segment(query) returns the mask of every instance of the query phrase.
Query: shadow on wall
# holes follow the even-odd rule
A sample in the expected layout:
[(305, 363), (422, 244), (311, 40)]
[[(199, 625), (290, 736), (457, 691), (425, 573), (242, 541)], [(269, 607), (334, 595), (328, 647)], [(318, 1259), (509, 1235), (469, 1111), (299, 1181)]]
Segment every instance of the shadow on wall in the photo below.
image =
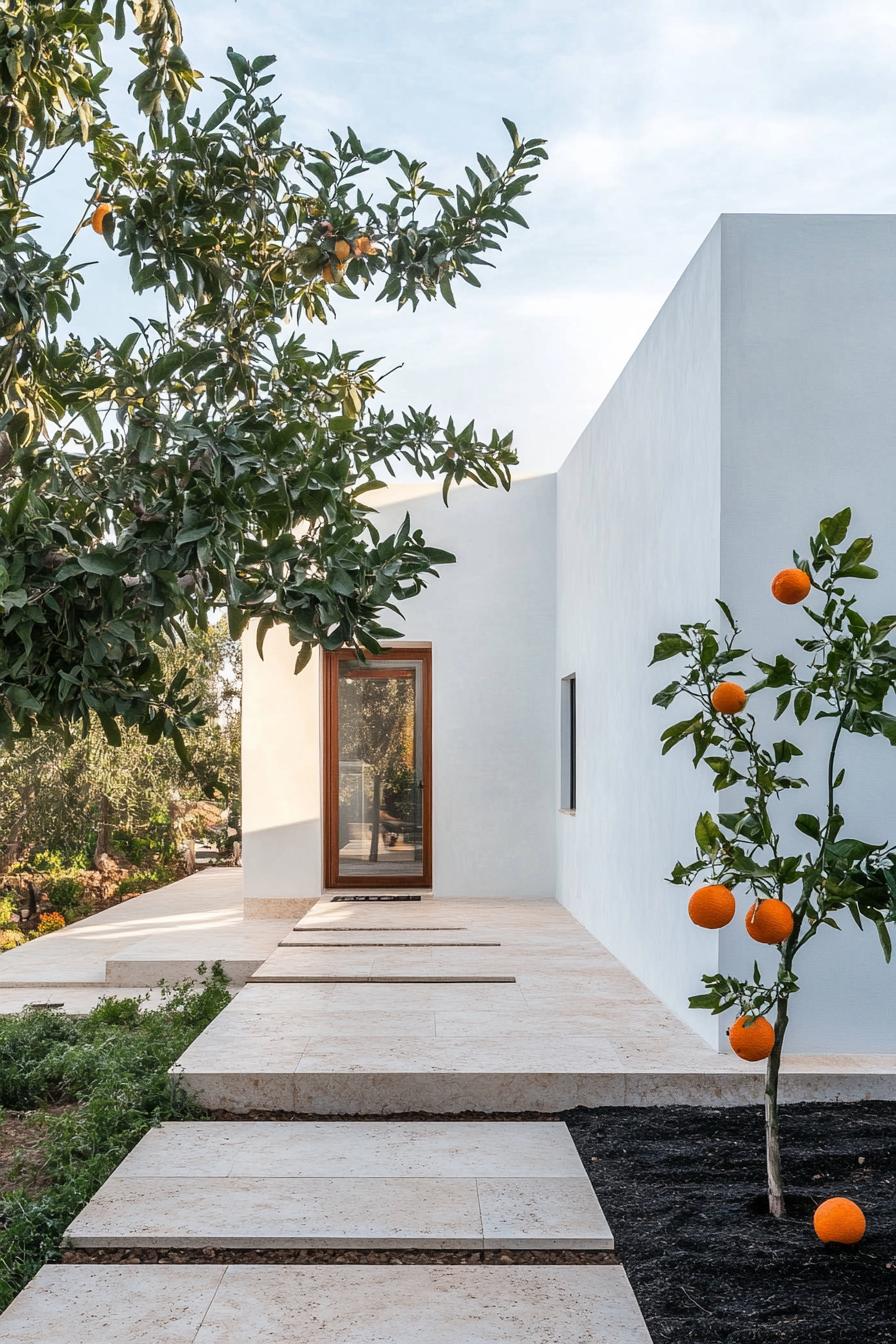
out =
[(242, 862), (245, 900), (273, 899), (303, 900), (319, 898), (322, 888), (322, 829), (320, 817), (316, 817), (264, 829), (246, 829), (243, 833)]

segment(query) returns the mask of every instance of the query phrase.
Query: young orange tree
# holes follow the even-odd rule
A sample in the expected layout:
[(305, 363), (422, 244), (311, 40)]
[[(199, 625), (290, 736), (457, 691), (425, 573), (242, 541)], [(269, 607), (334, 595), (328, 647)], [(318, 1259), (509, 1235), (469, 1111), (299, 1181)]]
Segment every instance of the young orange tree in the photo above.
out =
[[(675, 865), (670, 880), (679, 886), (706, 880), (690, 897), (689, 916), (702, 927), (720, 928), (734, 918), (737, 888), (747, 892), (746, 931), (756, 942), (778, 946), (779, 957), (774, 979), (765, 979), (757, 962), (747, 979), (719, 974), (703, 976), (705, 991), (691, 998), (691, 1006), (721, 1013), (736, 1006), (739, 1016), (728, 1032), (733, 1050), (748, 1060), (766, 1059), (765, 1113), (769, 1208), (776, 1217), (784, 1213), (777, 1084), (792, 995), (798, 990), (797, 954), (823, 927), (838, 928), (837, 917), (846, 911), (860, 927), (874, 924), (886, 959), (892, 954), (889, 925), (896, 921), (896, 847), (845, 835), (845, 819), (838, 800), (845, 773), (838, 756), (844, 735), (882, 736), (896, 746), (896, 716), (884, 707), (896, 683), (896, 615), (870, 620), (859, 611), (850, 581), (875, 579), (878, 572), (867, 564), (873, 544), (869, 536), (846, 541), (852, 514), (848, 509), (822, 520), (805, 559), (794, 554), (794, 565), (774, 577), (771, 596), (794, 607), (813, 594), (817, 601), (803, 610), (812, 626), (796, 643), (802, 652), (798, 662), (780, 653), (770, 661), (752, 658), (760, 678), (745, 689), (740, 683), (750, 651), (739, 645), (739, 631), (729, 607), (719, 601), (727, 631), (721, 636), (710, 623), (689, 624), (658, 637), (653, 662), (682, 658), (682, 674), (653, 697), (664, 708), (683, 700), (690, 703), (690, 714), (662, 733), (663, 755), (683, 741), (692, 744), (694, 765), (708, 768), (717, 792), (732, 790), (739, 800), (732, 811), (702, 814), (696, 822), (696, 859)], [(799, 744), (784, 737), (766, 744), (773, 722), (789, 713), (799, 728), (811, 718), (825, 721), (830, 733), (813, 782), (819, 811), (794, 814), (789, 795), (811, 785), (791, 764), (804, 754)], [(755, 713), (756, 697), (765, 692), (775, 697), (774, 713)]]

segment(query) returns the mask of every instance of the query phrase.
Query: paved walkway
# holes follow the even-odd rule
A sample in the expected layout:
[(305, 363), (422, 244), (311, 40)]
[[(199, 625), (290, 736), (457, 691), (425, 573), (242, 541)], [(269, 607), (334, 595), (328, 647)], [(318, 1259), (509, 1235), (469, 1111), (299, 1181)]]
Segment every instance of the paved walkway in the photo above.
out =
[(244, 920), (242, 902), (242, 872), (224, 867), (201, 871), (185, 879), (127, 901), (0, 955), (0, 1014), (17, 1012), (29, 1004), (50, 1002), (71, 1013), (87, 1012), (105, 997), (150, 993), (151, 1003), (159, 998), (155, 987), (161, 979), (172, 982), (195, 975), (197, 964), (221, 961), (234, 984), (242, 984), (293, 926), (291, 921)]
[[(212, 1110), (320, 1115), (486, 1112), (556, 1112), (579, 1105), (744, 1104), (761, 1098), (763, 1066), (716, 1053), (661, 1003), (554, 901), (473, 901), (358, 904), (321, 901), (285, 937), (226, 1009), (180, 1060), (177, 1069), (192, 1094)], [(787, 1058), (782, 1093), (786, 1100), (896, 1098), (896, 1056), (795, 1056)]]
[(5, 1344), (139, 1344), (599, 1344), (651, 1344), (624, 1270), (618, 1266), (294, 1266), (141, 1265), (123, 1266), (46, 1266), (0, 1319), (0, 1340)]
[(468, 1251), (613, 1250), (613, 1238), (566, 1125), (555, 1122), (255, 1122), (167, 1124), (147, 1134), (68, 1229), (72, 1246), (91, 1249), (172, 1248), (257, 1248), (300, 1250), (464, 1250)]
[[(648, 1333), (623, 1268), (615, 1260), (613, 1237), (565, 1125), (555, 1120), (488, 1119), (488, 1112), (549, 1113), (569, 1106), (708, 1101), (725, 1104), (759, 1097), (762, 1069), (711, 1051), (554, 902), (319, 903), (298, 925), (240, 920), (235, 873), (192, 879), (44, 940), (6, 972), (7, 995), (22, 975), (51, 993), (99, 993), (101, 983), (181, 973), (223, 954), (248, 983), (175, 1065), (174, 1074), (209, 1108), (257, 1117), (164, 1125), (146, 1135), (69, 1227), (70, 1257), (92, 1262), (46, 1266), (0, 1320), (0, 1344), (92, 1344), (99, 1335), (109, 1344), (282, 1344), (298, 1339), (352, 1344), (649, 1344)], [(789, 1058), (784, 1092), (794, 1096), (896, 1097), (895, 1057)], [(164, 1263), (107, 1263), (132, 1256)], [(474, 1121), (450, 1118), (464, 1110), (481, 1113)]]

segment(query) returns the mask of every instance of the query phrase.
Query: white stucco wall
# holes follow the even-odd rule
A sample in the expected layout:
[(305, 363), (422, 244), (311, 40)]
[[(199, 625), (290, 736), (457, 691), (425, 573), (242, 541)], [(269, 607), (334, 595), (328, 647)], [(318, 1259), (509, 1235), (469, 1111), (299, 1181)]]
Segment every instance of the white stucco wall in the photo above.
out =
[[(719, 588), (720, 234), (717, 226), (694, 258), (621, 376), (560, 470), (558, 481), (557, 652), (554, 681), (554, 714), (559, 714), (559, 679), (574, 672), (577, 680), (577, 814), (559, 815), (555, 793), (558, 839), (558, 898), (662, 999), (684, 1015), (701, 973), (717, 969), (718, 935), (695, 929), (685, 917), (682, 892), (663, 881), (676, 858), (690, 857), (694, 820), (713, 797), (683, 751), (660, 759), (658, 738), (671, 719), (650, 704), (653, 693), (669, 680), (668, 664), (648, 669), (656, 633), (711, 612)], [(694, 1027), (715, 1043), (716, 1027), (708, 1016), (692, 1014)]]
[(320, 659), (317, 651), (301, 674), (294, 675), (295, 652), (283, 627), (270, 630), (265, 638), (263, 662), (257, 654), (254, 622), (243, 639), (242, 746), (243, 868), (247, 914), (288, 914), (285, 904), (277, 908), (264, 906), (264, 901), (297, 902), (319, 897), (322, 847), (321, 804)]
[[(467, 486), (452, 491), (447, 510), (438, 486), (397, 486), (380, 494), (380, 531), (396, 530), (408, 510), (431, 544), (454, 552), (459, 559), (403, 608), (402, 634), (407, 641), (433, 644), (433, 890), (440, 897), (541, 897), (553, 895), (555, 866), (554, 801), (555, 721), (553, 711), (554, 623), (555, 477), (517, 480), (510, 493)], [(258, 660), (252, 631), (244, 642), (243, 726), (244, 864), (247, 902), (300, 899), (321, 891), (320, 665), (317, 659), (297, 678), (292, 671), (295, 653), (282, 632), (269, 632), (263, 663)]]
[(458, 557), (424, 592), (404, 605), (403, 637), (433, 643), (433, 888), (436, 896), (541, 897), (553, 895), (555, 866), (554, 789), (556, 726), (553, 711), (554, 622), (555, 476), (516, 479), (510, 492), (465, 486), (451, 492), (449, 508), (444, 507), (439, 486), (395, 488), (396, 501), (380, 509), (382, 526), (394, 531), (408, 510), (431, 544), (450, 550)]
[[(860, 531), (874, 533), (882, 579), (865, 590), (872, 615), (896, 610), (896, 532), (891, 524), (896, 493), (896, 217), (724, 216), (712, 231), (558, 476), (558, 660), (554, 679), (577, 673), (579, 782), (577, 816), (558, 816), (558, 897), (655, 992), (715, 1044), (723, 1045), (726, 1020), (688, 1011), (685, 1002), (707, 970), (746, 975), (758, 951), (738, 919), (719, 935), (693, 929), (684, 915), (684, 893), (662, 881), (675, 856), (690, 857), (693, 822), (702, 807), (718, 805), (681, 749), (660, 760), (656, 736), (672, 718), (649, 707), (651, 692), (669, 677), (666, 665), (647, 672), (653, 634), (688, 619), (712, 619), (716, 593), (730, 603), (757, 653), (791, 652), (794, 635), (807, 633), (808, 619), (770, 599), (769, 580), (806, 541), (821, 517), (850, 503)], [(873, 929), (861, 935), (846, 915), (841, 933), (825, 930), (802, 955), (802, 986), (792, 1014), (791, 1050), (896, 1050), (896, 969), (885, 967)], [(849, 738), (843, 751), (849, 774), (841, 801), (848, 818), (846, 833), (877, 840), (896, 838), (896, 752), (885, 743)], [(822, 725), (788, 728), (807, 753), (798, 773), (821, 773), (813, 749), (826, 735)], [(794, 793), (792, 812), (811, 809), (811, 796)]]
[[(822, 516), (851, 505), (858, 535), (873, 534), (879, 581), (856, 585), (863, 606), (876, 616), (896, 610), (896, 216), (725, 216), (722, 221), (722, 590), (757, 652), (800, 655), (792, 640), (813, 630), (808, 618), (769, 599), (768, 578), (800, 552)], [(839, 932), (823, 930), (801, 956), (803, 988), (794, 1003), (788, 1040), (791, 1049), (896, 1051), (896, 966), (886, 967), (873, 927), (862, 934), (845, 914)], [(845, 743), (846, 782), (840, 801), (848, 821), (843, 834), (896, 842), (896, 748), (854, 736)], [(796, 772), (814, 781), (824, 773), (820, 753), (831, 732), (823, 723), (798, 729), (788, 716), (775, 733), (798, 741), (806, 751)], [(751, 966), (756, 947), (737, 922), (722, 933), (722, 967), (730, 974)], [(792, 812), (816, 809), (802, 790), (794, 794)]]

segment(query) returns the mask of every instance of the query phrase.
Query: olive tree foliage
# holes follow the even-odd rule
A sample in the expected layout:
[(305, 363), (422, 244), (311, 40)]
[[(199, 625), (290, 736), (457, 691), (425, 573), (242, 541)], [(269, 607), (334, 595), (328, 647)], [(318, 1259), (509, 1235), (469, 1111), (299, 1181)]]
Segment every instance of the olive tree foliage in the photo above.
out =
[[(159, 650), (225, 606), (233, 638), (256, 616), (259, 646), (271, 625), (286, 625), (301, 669), (315, 645), (375, 650), (393, 632), (382, 622), (452, 555), (429, 546), (408, 520), (392, 535), (379, 534), (367, 496), (399, 462), (448, 487), (463, 480), (510, 487), (511, 435), (440, 423), (430, 409), (394, 413), (376, 406), (378, 360), (309, 344), (306, 331), (330, 320), (336, 303), (373, 288), (380, 300), (402, 306), (440, 298), (453, 305), (456, 281), (472, 285), (513, 224), (525, 224), (517, 208), (545, 154), (542, 140), (523, 140), (509, 121), (510, 153), (503, 167), (481, 153), (460, 186), (440, 188), (427, 177), (425, 164), (386, 149), (366, 147), (351, 128), (320, 150), (289, 140), (272, 88), (271, 56), (249, 60), (232, 50), (219, 104), (205, 119), (188, 102), (200, 79), (182, 48), (180, 22), (170, 0), (4, 1), (0, 16), (0, 464), (1, 733), (8, 742), (54, 722), (83, 728), (95, 714), (113, 745), (125, 726), (184, 750), (182, 733), (197, 726), (202, 709), (186, 676), (167, 677)], [(71, 334), (70, 320), (87, 276), (70, 249), (102, 203), (104, 239), (154, 312), (117, 343), (99, 334), (89, 342)], [(82, 199), (58, 202), (71, 215), (68, 242), (48, 252), (31, 193), (74, 147), (89, 173)], [(109, 42), (134, 22), (141, 68), (130, 86), (146, 125), (134, 140), (113, 123), (104, 98)]]
[[(874, 547), (871, 537), (848, 538), (852, 513), (848, 508), (822, 520), (804, 558), (794, 552), (794, 562), (811, 580), (810, 601), (799, 613), (809, 621), (806, 634), (796, 639), (799, 656), (753, 657), (743, 644), (732, 612), (720, 601), (724, 634), (705, 621), (658, 635), (653, 661), (680, 660), (680, 674), (653, 698), (662, 708), (685, 703), (687, 714), (662, 732), (663, 755), (683, 743), (692, 749), (694, 767), (710, 771), (716, 793), (734, 795), (729, 809), (702, 813), (695, 825), (696, 856), (675, 865), (670, 880), (682, 886), (705, 880), (747, 892), (748, 903), (776, 897), (792, 907), (793, 931), (780, 946), (773, 976), (764, 975), (757, 962), (745, 976), (704, 975), (704, 991), (690, 998), (690, 1006), (719, 1014), (734, 1007), (750, 1020), (773, 1012), (775, 1036), (766, 1076), (767, 1153), (771, 1212), (780, 1215), (784, 1208), (778, 1128), (778, 1075), (792, 997), (799, 989), (798, 958), (802, 948), (825, 928), (836, 930), (844, 917), (875, 929), (886, 961), (890, 961), (896, 912), (896, 845), (880, 837), (864, 838), (848, 834), (840, 799), (846, 773), (840, 757), (846, 735), (883, 739), (896, 747), (896, 717), (892, 703), (896, 682), (896, 614), (872, 619), (860, 612), (852, 584), (877, 579), (877, 571), (867, 563)], [(712, 690), (724, 679), (748, 676), (747, 659), (756, 673), (744, 713), (720, 714), (711, 703)], [(809, 756), (789, 735), (774, 740), (768, 725), (791, 718), (795, 737), (807, 721), (820, 721)], [(817, 810), (799, 810), (793, 801), (797, 792), (811, 788)], [(774, 697), (774, 712), (759, 711), (763, 697)]]
[(186, 645), (161, 651), (164, 673), (170, 677), (185, 668), (207, 711), (204, 722), (189, 736), (190, 767), (185, 766), (168, 737), (152, 745), (136, 728), (122, 728), (122, 747), (111, 747), (96, 719), (87, 733), (67, 742), (59, 727), (36, 729), (6, 760), (0, 776), (0, 874), (19, 862), (28, 865), (38, 853), (61, 855), (67, 866), (77, 868), (104, 851), (135, 859), (144, 852), (148, 859), (170, 853), (184, 827), (181, 817), (202, 819), (202, 792), (212, 793), (218, 809), (226, 806), (234, 824), (239, 820), (240, 722), (240, 645), (228, 639), (226, 624), (219, 620), (204, 631), (190, 631)]

